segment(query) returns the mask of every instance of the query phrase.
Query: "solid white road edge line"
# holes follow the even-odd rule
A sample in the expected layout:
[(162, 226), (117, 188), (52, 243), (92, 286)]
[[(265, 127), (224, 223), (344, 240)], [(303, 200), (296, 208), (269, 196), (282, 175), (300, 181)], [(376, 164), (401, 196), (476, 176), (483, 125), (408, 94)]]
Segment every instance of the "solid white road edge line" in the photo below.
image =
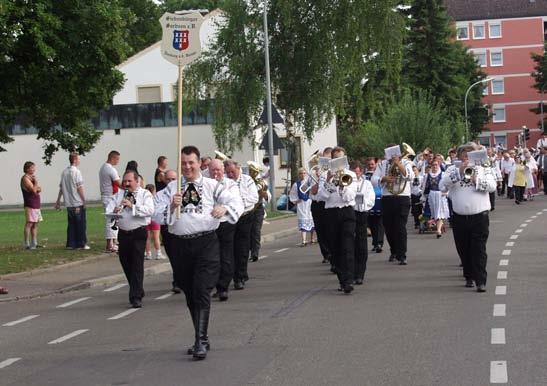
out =
[(0, 363), (0, 369), (2, 369), (9, 366), (14, 363), (22, 359), (23, 358), (9, 358), (1, 362)]
[(122, 283), (106, 289), (105, 288), (104, 292), (109, 292), (114, 291), (121, 288), (126, 286), (128, 284), (126, 283)]
[(31, 315), (27, 316), (17, 320), (3, 324), (2, 326), (10, 327), (30, 320), (35, 318), (39, 316), (40, 315)]
[(505, 328), (492, 328), (491, 331), (491, 344), (506, 344)]
[(494, 304), (493, 311), (493, 316), (506, 316), (506, 304)]
[(91, 298), (92, 297), (84, 297), (56, 306), (56, 308), (65, 308), (78, 303), (82, 302)]
[(491, 361), (490, 372), (490, 383), (508, 383), (507, 365), (507, 361)]
[(495, 291), (495, 295), (506, 295), (507, 291), (507, 286), (496, 286)]
[(139, 310), (139, 308), (132, 308), (123, 312), (112, 317), (108, 318), (108, 320), (116, 320), (122, 318), (135, 312)]
[(77, 330), (71, 333), (57, 339), (51, 341), (47, 344), (58, 344), (82, 334), (90, 330), (88, 329), (80, 329), (82, 330)]

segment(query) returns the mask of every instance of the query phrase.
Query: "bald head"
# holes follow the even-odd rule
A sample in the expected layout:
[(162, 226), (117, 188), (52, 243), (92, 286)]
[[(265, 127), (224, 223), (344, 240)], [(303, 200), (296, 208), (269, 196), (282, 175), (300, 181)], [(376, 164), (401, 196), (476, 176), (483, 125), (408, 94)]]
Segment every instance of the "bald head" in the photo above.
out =
[(164, 179), (166, 184), (168, 184), (172, 181), (178, 180), (177, 179), (177, 172), (173, 170), (169, 170), (165, 172)]
[(213, 178), (218, 181), (222, 180), (224, 177), (224, 170), (225, 172), (224, 164), (221, 160), (217, 159), (212, 159), (214, 160), (211, 160), (208, 167), (209, 173), (210, 178)]

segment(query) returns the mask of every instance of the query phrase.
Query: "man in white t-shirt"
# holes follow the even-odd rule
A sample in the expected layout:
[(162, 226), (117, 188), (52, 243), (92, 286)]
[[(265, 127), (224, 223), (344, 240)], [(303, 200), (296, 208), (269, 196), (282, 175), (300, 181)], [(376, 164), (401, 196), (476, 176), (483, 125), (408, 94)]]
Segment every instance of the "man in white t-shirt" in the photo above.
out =
[(543, 148), (547, 147), (547, 136), (544, 132), (541, 137), (538, 140), (536, 146), (537, 149)]
[[(120, 178), (118, 172), (114, 167), (119, 163), (120, 157), (120, 152), (113, 150), (108, 154), (108, 158), (105, 164), (102, 165), (99, 172), (99, 178), (102, 203), (105, 209), (113, 196), (118, 192), (120, 184)], [(117, 230), (112, 229), (113, 225), (112, 220), (106, 217), (105, 227), (106, 249), (107, 252), (117, 252), (117, 247), (114, 242), (117, 238)]]
[(86, 221), (85, 198), (82, 175), (78, 167), (80, 163), (80, 155), (74, 152), (69, 155), (70, 166), (63, 170), (61, 176), (59, 194), (55, 206), (58, 210), (60, 207), (60, 201), (63, 197), (65, 207), (67, 208), (68, 221), (66, 249), (91, 249), (87, 244), (86, 229)]

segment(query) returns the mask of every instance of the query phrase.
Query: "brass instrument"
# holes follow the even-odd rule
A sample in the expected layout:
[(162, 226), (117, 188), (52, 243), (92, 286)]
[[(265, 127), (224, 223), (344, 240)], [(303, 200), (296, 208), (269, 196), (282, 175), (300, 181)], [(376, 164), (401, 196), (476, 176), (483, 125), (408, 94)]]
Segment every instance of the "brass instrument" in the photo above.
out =
[(308, 177), (305, 182), (301, 184), (299, 189), (301, 193), (305, 194), (308, 193), (311, 188), (319, 183), (319, 176), (322, 170), (320, 163), (319, 149), (312, 154), (312, 155), (308, 161)]
[(254, 181), (257, 187), (258, 192), (265, 192), (269, 189), (268, 188), (266, 181), (262, 178), (260, 177), (261, 167), (259, 164), (253, 161), (248, 161), (247, 164), (249, 168), (249, 175)]
[[(391, 194), (396, 196), (401, 194), (405, 189), (407, 184), (407, 180), (402, 175), (398, 166), (389, 159), (390, 165), (385, 175), (395, 177), (395, 180), (392, 182), (387, 182), (386, 188)], [(408, 159), (408, 156), (415, 156), (414, 150), (407, 144), (403, 142), (402, 145), (403, 151), (401, 155), (401, 160)]]
[(223, 162), (229, 160), (229, 157), (223, 153), (217, 150), (214, 151), (215, 155), (215, 158), (218, 159)]
[(470, 183), (472, 180), (476, 173), (476, 171), (475, 167), (474, 167), (469, 166), (464, 169), (462, 181), (466, 183)]
[(345, 187), (349, 185), (353, 182), (353, 177), (349, 174), (345, 174), (344, 170), (349, 168), (348, 162), (346, 156), (333, 159), (329, 162), (329, 169), (334, 175), (332, 182), (335, 186), (341, 187)]

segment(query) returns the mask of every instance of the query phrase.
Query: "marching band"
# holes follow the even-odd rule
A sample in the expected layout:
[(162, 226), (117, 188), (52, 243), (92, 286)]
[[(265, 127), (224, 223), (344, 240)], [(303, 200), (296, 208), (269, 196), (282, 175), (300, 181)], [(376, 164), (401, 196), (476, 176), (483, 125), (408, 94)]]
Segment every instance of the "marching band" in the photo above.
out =
[[(291, 188), (291, 201), (306, 212), (298, 216), (303, 239), (301, 246), (308, 245), (303, 232), (311, 232), (311, 244), (315, 243), (312, 235), (315, 230), (322, 259), (337, 276), (341, 293), (350, 294), (356, 285), (364, 284), (368, 255), (367, 232), (372, 238), (372, 251), (382, 253), (384, 231), (389, 245), (389, 261), (407, 266), (407, 222), (409, 214), (413, 214), (415, 227), (423, 234), (432, 220), (439, 239), (444, 229), (443, 220), (450, 218), (457, 252), (461, 262), (467, 287), (476, 287), (477, 293), (486, 291), (486, 250), (492, 194), (501, 185), (503, 189), (511, 187), (519, 200), (523, 194), (518, 185), (526, 174), (519, 174), (519, 167), (531, 162), (524, 154), (516, 165), (505, 158), (494, 159), (473, 142), (462, 145), (445, 161), (427, 149), (417, 156), (411, 146), (404, 144), (387, 146), (384, 159), (367, 158), (364, 164), (357, 160), (349, 162), (344, 148), (338, 146), (316, 151), (308, 161), (308, 168), (299, 170), (299, 180)], [(120, 260), (130, 286), (129, 301), (133, 307), (141, 307), (144, 294), (143, 279), (144, 228), (152, 219), (161, 225), (163, 242), (173, 269), (173, 292), (184, 292), (195, 331), (194, 344), (186, 351), (196, 359), (204, 359), (211, 346), (208, 336), (211, 294), (220, 301), (227, 301), (230, 281), (236, 290), (244, 289), (249, 278), (247, 263), (258, 259), (260, 234), (252, 236), (253, 226), (261, 227), (265, 211), (264, 203), (271, 199), (268, 185), (261, 175), (262, 166), (252, 161), (248, 161), (249, 174), (244, 174), (241, 165), (217, 150), (215, 159), (207, 158), (208, 165), (204, 169), (199, 149), (187, 145), (181, 151), (181, 179), (177, 182), (175, 171), (166, 171), (167, 184), (154, 198), (137, 184), (139, 176), (128, 170), (123, 177), (123, 189), (114, 195), (106, 206), (106, 214), (119, 228)]]

